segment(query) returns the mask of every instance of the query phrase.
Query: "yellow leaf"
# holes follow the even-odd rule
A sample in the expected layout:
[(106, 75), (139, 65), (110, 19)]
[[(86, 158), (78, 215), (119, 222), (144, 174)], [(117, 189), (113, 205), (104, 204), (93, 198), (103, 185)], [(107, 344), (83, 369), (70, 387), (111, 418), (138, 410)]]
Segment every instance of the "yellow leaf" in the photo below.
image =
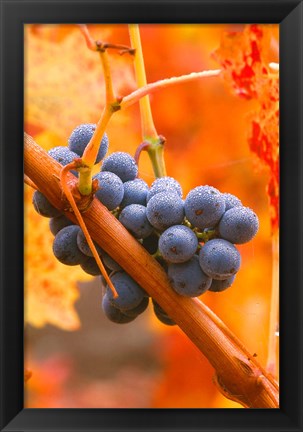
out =
[(32, 205), (32, 199), (33, 191), (26, 185), (25, 190), (25, 239), (24, 243), (25, 257), (25, 288), (24, 292), (25, 296), (25, 322), (37, 327), (41, 327), (47, 324), (53, 324), (65, 330), (75, 330), (80, 327), (80, 322), (76, 311), (73, 305), (80, 295), (77, 286), (77, 281), (88, 281), (93, 278), (87, 274), (78, 266), (69, 267), (58, 262), (52, 253), (52, 243), (54, 237), (49, 229), (49, 219), (40, 216), (34, 209)]
[[(101, 115), (105, 99), (104, 81), (101, 63), (98, 53), (91, 51), (87, 48), (83, 37), (79, 31), (74, 31), (66, 34), (64, 38), (55, 42), (41, 36), (30, 30), (30, 26), (25, 26), (25, 123), (38, 126), (64, 138), (69, 136), (72, 130), (81, 123), (96, 123)], [(114, 85), (117, 96), (123, 96), (135, 87), (131, 55), (111, 55), (110, 59)]]

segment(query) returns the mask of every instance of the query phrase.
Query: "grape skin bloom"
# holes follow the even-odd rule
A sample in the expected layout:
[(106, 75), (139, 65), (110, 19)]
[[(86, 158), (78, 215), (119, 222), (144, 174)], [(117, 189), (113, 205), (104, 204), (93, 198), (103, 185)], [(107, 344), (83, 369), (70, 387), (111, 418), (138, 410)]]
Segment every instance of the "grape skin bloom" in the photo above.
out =
[[(74, 129), (71, 134), (68, 141), (68, 145), (70, 150), (76, 153), (78, 157), (83, 155), (85, 149), (87, 145), (91, 139), (96, 128), (96, 124), (81, 124)], [(108, 150), (109, 143), (107, 134), (105, 132), (101, 140), (99, 150), (96, 159), (95, 164), (99, 163), (103, 159), (106, 154)]]
[(181, 224), (184, 218), (184, 204), (181, 198), (173, 191), (168, 192), (161, 192), (155, 195), (151, 198), (147, 204), (146, 210), (148, 219), (151, 225), (155, 228), (162, 231), (173, 225)]
[(76, 225), (72, 225), (64, 228), (60, 230), (57, 234), (54, 239), (53, 246), (53, 252), (56, 258), (62, 263), (71, 266), (81, 264), (87, 260), (87, 256), (83, 254), (80, 250), (77, 245), (77, 236), (80, 228)]
[(133, 236), (139, 239), (143, 239), (151, 235), (153, 231), (153, 227), (149, 222), (147, 218), (146, 212), (146, 208), (142, 205), (138, 204), (131, 204), (123, 209), (119, 216), (119, 220), (126, 229), (131, 232)]
[(79, 155), (76, 153), (72, 151), (67, 147), (63, 146), (56, 146), (58, 147), (54, 147), (48, 151), (48, 153), (52, 158), (58, 162), (63, 166), (65, 166), (70, 163), (75, 159), (79, 159)]
[(237, 207), (242, 206), (242, 203), (240, 199), (234, 195), (229, 193), (222, 193), (223, 198), (224, 196), (225, 202), (225, 211), (226, 211), (234, 207)]
[[(78, 159), (79, 155), (72, 151), (67, 147), (62, 146), (58, 146), (49, 150), (48, 153), (52, 158), (58, 162), (63, 166), (65, 166), (74, 161), (74, 159)], [(78, 172), (75, 170), (71, 170), (72, 173), (76, 176), (78, 176)]]
[(185, 200), (184, 206), (186, 218), (195, 227), (202, 229), (213, 227), (218, 223), (225, 210), (225, 200), (221, 193), (216, 188), (209, 186), (198, 186), (189, 192)]
[(236, 207), (232, 208), (225, 212), (221, 219), (218, 227), (219, 231), (221, 237), (233, 243), (238, 244), (243, 244), (251, 240), (255, 236), (258, 231), (259, 227), (259, 223), (257, 215), (253, 212), (250, 208), (241, 206), (243, 207)]
[(169, 228), (160, 235), (159, 242), (159, 250), (164, 260), (170, 263), (181, 263), (189, 260), (195, 253), (197, 249), (198, 245), (198, 241), (196, 236), (194, 232), (189, 228), (185, 226), (181, 225), (176, 225)]
[(148, 186), (146, 182), (139, 178), (129, 181), (125, 182), (124, 185), (124, 196), (119, 208), (123, 208), (129, 205), (134, 204), (140, 204), (145, 206), (146, 204), (146, 200), (147, 194), (149, 190)]
[(41, 192), (36, 190), (33, 195), (33, 199), (32, 200), (34, 208), (39, 215), (50, 218), (56, 217), (61, 215), (61, 212), (50, 203), (49, 201)]
[(138, 167), (136, 163), (134, 158), (129, 154), (125, 152), (115, 152), (104, 159), (101, 171), (108, 171), (113, 173), (117, 175), (121, 179), (123, 183), (129, 181), (133, 180), (137, 177), (138, 171)]
[(166, 177), (162, 177), (158, 178), (153, 182), (147, 195), (147, 202), (155, 195), (161, 192), (176, 192), (179, 197), (182, 198), (182, 194), (183, 194), (181, 186), (173, 177), (165, 176)]
[(227, 241), (223, 239), (214, 239), (208, 241), (201, 249), (199, 253), (199, 259), (200, 265), (203, 271), (212, 278), (222, 280), (226, 279), (233, 275), (239, 270), (241, 263), (241, 257), (239, 252), (234, 245)]
[(120, 178), (116, 174), (109, 172), (103, 171), (105, 172), (100, 172), (92, 178), (98, 180), (98, 189), (95, 194), (96, 198), (105, 206), (106, 206), (108, 210), (113, 210), (119, 206), (122, 201), (124, 194), (124, 187), (122, 182)]
[(168, 274), (171, 284), (173, 288), (178, 294), (189, 297), (195, 297), (199, 296), (207, 291), (211, 285), (212, 279), (203, 272), (200, 266), (198, 256), (194, 255), (190, 260), (183, 263), (175, 264), (170, 264), (168, 267)]

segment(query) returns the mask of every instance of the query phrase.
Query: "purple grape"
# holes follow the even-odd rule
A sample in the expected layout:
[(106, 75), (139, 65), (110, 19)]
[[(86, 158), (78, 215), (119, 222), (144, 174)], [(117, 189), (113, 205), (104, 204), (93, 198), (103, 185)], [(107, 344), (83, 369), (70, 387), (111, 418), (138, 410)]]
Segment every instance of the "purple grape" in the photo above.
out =
[(225, 290), (230, 287), (233, 283), (236, 275), (233, 275), (228, 278), (223, 280), (220, 280), (212, 279), (211, 287), (210, 285), (209, 291), (216, 292), (221, 292)]
[(107, 318), (111, 321), (115, 323), (120, 324), (128, 323), (132, 321), (137, 317), (135, 316), (129, 316), (125, 314), (119, 309), (112, 305), (112, 304), (107, 294), (106, 293), (103, 297), (102, 302), (102, 308)]
[(124, 185), (124, 196), (120, 206), (122, 209), (127, 206), (133, 204), (140, 204), (145, 206), (146, 204), (146, 200), (147, 194), (149, 189), (147, 184), (142, 179), (138, 178), (135, 179), (130, 181), (125, 182)]
[(61, 215), (61, 212), (51, 204), (47, 198), (39, 191), (36, 190), (33, 195), (33, 199), (32, 200), (34, 208), (38, 214), (45, 217), (52, 218)]
[(102, 260), (104, 264), (109, 270), (116, 271), (123, 270), (121, 266), (109, 255), (104, 251), (102, 251)]
[(212, 283), (212, 279), (203, 272), (200, 266), (198, 256), (194, 255), (190, 260), (183, 263), (175, 264), (169, 264), (168, 269), (168, 274), (171, 284), (173, 288), (178, 294), (189, 297), (195, 297), (199, 296), (208, 290)]
[(147, 204), (146, 211), (147, 217), (151, 225), (158, 230), (162, 231), (173, 225), (181, 224), (184, 218), (184, 204), (182, 200), (175, 191), (169, 191), (165, 192), (160, 192), (155, 195), (149, 200)]
[(214, 279), (222, 280), (226, 279), (235, 274), (236, 274), (240, 267), (241, 261), (241, 257), (239, 252), (234, 245), (227, 241), (223, 239), (214, 239), (208, 241), (201, 249), (199, 255), (199, 262), (202, 269), (207, 275)]
[(77, 236), (80, 229), (77, 225), (70, 225), (60, 230), (57, 234), (54, 239), (53, 246), (53, 252), (55, 256), (61, 263), (72, 266), (84, 263), (88, 258), (88, 257), (81, 252), (77, 245)]
[(101, 171), (107, 171), (111, 172), (115, 174), (124, 182), (133, 180), (137, 177), (138, 171), (138, 167), (136, 163), (134, 158), (129, 154), (125, 152), (115, 152), (104, 159)]
[(98, 189), (95, 194), (96, 198), (104, 205), (109, 209), (107, 210), (113, 210), (119, 206), (122, 201), (124, 194), (124, 187), (122, 182), (120, 178), (115, 174), (111, 172), (104, 172), (97, 173), (93, 178), (98, 180)]
[(230, 208), (242, 206), (242, 203), (239, 198), (232, 194), (228, 193), (222, 193), (223, 198), (224, 196), (225, 202), (225, 211), (229, 210)]
[(187, 261), (192, 258), (196, 251), (198, 246), (198, 241), (196, 236), (193, 231), (189, 228), (185, 226), (181, 225), (176, 225), (169, 228), (162, 233), (159, 239), (159, 250), (162, 256), (167, 262), (174, 263), (181, 263)]
[(51, 231), (53, 235), (55, 235), (63, 228), (70, 225), (73, 225), (73, 222), (70, 220), (64, 215), (62, 215), (55, 217), (51, 218), (49, 223), (50, 231)]
[(247, 242), (251, 240), (256, 234), (259, 228), (259, 223), (257, 215), (253, 212), (250, 208), (241, 206), (242, 207), (234, 207), (225, 212), (221, 219), (218, 227), (220, 236), (225, 239), (233, 243), (238, 244), (242, 244)]
[[(81, 124), (74, 129), (71, 134), (68, 141), (68, 145), (70, 150), (76, 153), (78, 157), (83, 155), (85, 149), (87, 145), (91, 139), (94, 133), (96, 128), (96, 124)], [(106, 133), (104, 133), (100, 145), (95, 164), (99, 162), (103, 159), (107, 152), (109, 143), (108, 141), (108, 137)]]
[(119, 271), (112, 274), (110, 278), (118, 294), (118, 298), (114, 298), (111, 290), (107, 289), (107, 294), (110, 302), (113, 306), (118, 308), (123, 311), (129, 310), (134, 308), (138, 306), (146, 295), (145, 291), (124, 271)]
[(135, 317), (142, 313), (147, 309), (149, 302), (149, 297), (144, 297), (141, 302), (138, 306), (132, 309), (126, 310), (124, 311), (125, 315), (132, 317)]
[(166, 325), (173, 326), (177, 324), (167, 315), (167, 314), (153, 298), (152, 300), (154, 312), (159, 321)]
[[(77, 245), (81, 252), (87, 256), (89, 257), (93, 257), (93, 254), (88, 244), (85, 236), (81, 228), (80, 227), (77, 236)], [(102, 256), (103, 252), (103, 250), (97, 243), (93, 241), (95, 247), (99, 255)]]
[(179, 197), (182, 198), (182, 194), (183, 194), (181, 186), (174, 178), (167, 176), (158, 178), (153, 182), (147, 195), (147, 202), (155, 195), (161, 192), (169, 192), (173, 191), (176, 192)]
[(152, 234), (153, 230), (152, 226), (149, 222), (147, 218), (146, 212), (146, 208), (142, 205), (138, 204), (131, 204), (123, 209), (119, 216), (119, 220), (122, 224), (134, 237), (139, 238), (145, 238)]
[[(48, 153), (52, 158), (58, 162), (63, 166), (65, 166), (70, 163), (74, 161), (74, 159), (80, 158), (79, 157), (79, 155), (70, 150), (68, 147), (63, 146), (59, 146), (53, 148), (48, 151)], [(71, 170), (71, 171), (77, 178), (79, 174), (77, 170)]]
[(101, 272), (95, 259), (96, 258), (90, 257), (88, 257), (86, 261), (81, 264), (80, 265), (81, 268), (87, 273), (93, 276), (97, 276), (101, 274)]
[(195, 227), (202, 229), (214, 227), (219, 221), (225, 210), (225, 199), (219, 191), (213, 187), (209, 186), (198, 186), (189, 192), (186, 198), (184, 205), (186, 218)]

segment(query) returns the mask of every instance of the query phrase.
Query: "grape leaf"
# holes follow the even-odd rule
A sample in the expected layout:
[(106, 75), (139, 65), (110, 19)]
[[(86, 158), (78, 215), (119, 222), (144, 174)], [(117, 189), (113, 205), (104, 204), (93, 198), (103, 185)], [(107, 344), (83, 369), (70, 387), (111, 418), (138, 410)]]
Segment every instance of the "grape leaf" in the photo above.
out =
[(225, 32), (222, 34), (221, 45), (213, 54), (213, 58), (219, 62), (222, 68), (222, 75), (224, 79), (233, 89), (237, 95), (246, 99), (256, 98), (266, 81), (268, 73), (268, 51), (270, 39), (270, 28), (265, 26), (251, 25), (245, 27), (244, 32)]
[[(103, 75), (100, 58), (98, 53), (90, 51), (86, 46), (83, 36), (78, 30), (66, 33), (64, 38), (60, 38), (55, 42), (47, 37), (42, 38), (39, 33), (32, 31), (30, 26), (25, 26), (25, 123), (38, 126), (62, 137), (69, 136), (70, 132), (78, 125), (82, 123), (92, 123), (97, 122), (101, 114), (105, 99), (105, 92)], [(125, 95), (135, 87), (132, 64), (132, 58), (128, 55), (121, 56), (117, 55), (110, 55), (110, 60), (114, 86), (117, 96)]]
[(279, 81), (277, 76), (273, 76), (273, 78), (269, 78), (267, 84), (259, 95), (260, 106), (259, 110), (251, 114), (250, 118), (251, 122), (251, 128), (248, 141), (251, 151), (256, 154), (262, 164), (268, 168), (269, 172), (269, 181), (267, 187), (267, 192), (269, 197), (271, 225), (274, 232), (278, 229), (279, 223)]
[(85, 273), (77, 266), (69, 267), (64, 265), (57, 261), (52, 253), (52, 248), (53, 236), (49, 229), (49, 219), (41, 217), (34, 209), (32, 203), (32, 199), (33, 191), (26, 185), (25, 190), (25, 242), (24, 246), (25, 256), (25, 322), (37, 327), (41, 327), (48, 323), (59, 327), (66, 330), (76, 330), (81, 325), (76, 311), (73, 305), (80, 295), (77, 286), (77, 281), (87, 281), (93, 278)]
[(270, 57), (271, 25), (249, 25), (244, 28), (243, 32), (227, 32), (223, 33), (220, 47), (213, 53), (213, 57), (219, 62), (222, 68), (222, 76), (225, 81), (237, 95), (248, 100), (253, 99), (258, 102), (258, 109), (249, 116), (250, 126), (248, 141), (251, 151), (257, 155), (260, 166), (265, 166), (269, 171), (269, 180), (267, 188), (269, 199), (271, 224), (273, 232), (277, 230), (279, 225), (279, 78), (278, 73), (270, 70), (269, 65)]

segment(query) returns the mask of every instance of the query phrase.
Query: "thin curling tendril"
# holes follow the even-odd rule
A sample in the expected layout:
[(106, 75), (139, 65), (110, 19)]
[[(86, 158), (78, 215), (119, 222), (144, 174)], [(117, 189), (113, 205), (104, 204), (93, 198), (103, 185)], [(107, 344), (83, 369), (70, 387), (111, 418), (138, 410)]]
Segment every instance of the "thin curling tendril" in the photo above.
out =
[(67, 173), (72, 169), (78, 168), (79, 166), (78, 162), (73, 161), (62, 168), (60, 172), (60, 181), (63, 191), (71, 206), (74, 212), (78, 222), (84, 234), (88, 244), (94, 257), (101, 272), (113, 294), (114, 298), (118, 298), (118, 294), (109, 277), (102, 262), (93, 242), (84, 222), (81, 214), (77, 206), (71, 191), (67, 183)]

